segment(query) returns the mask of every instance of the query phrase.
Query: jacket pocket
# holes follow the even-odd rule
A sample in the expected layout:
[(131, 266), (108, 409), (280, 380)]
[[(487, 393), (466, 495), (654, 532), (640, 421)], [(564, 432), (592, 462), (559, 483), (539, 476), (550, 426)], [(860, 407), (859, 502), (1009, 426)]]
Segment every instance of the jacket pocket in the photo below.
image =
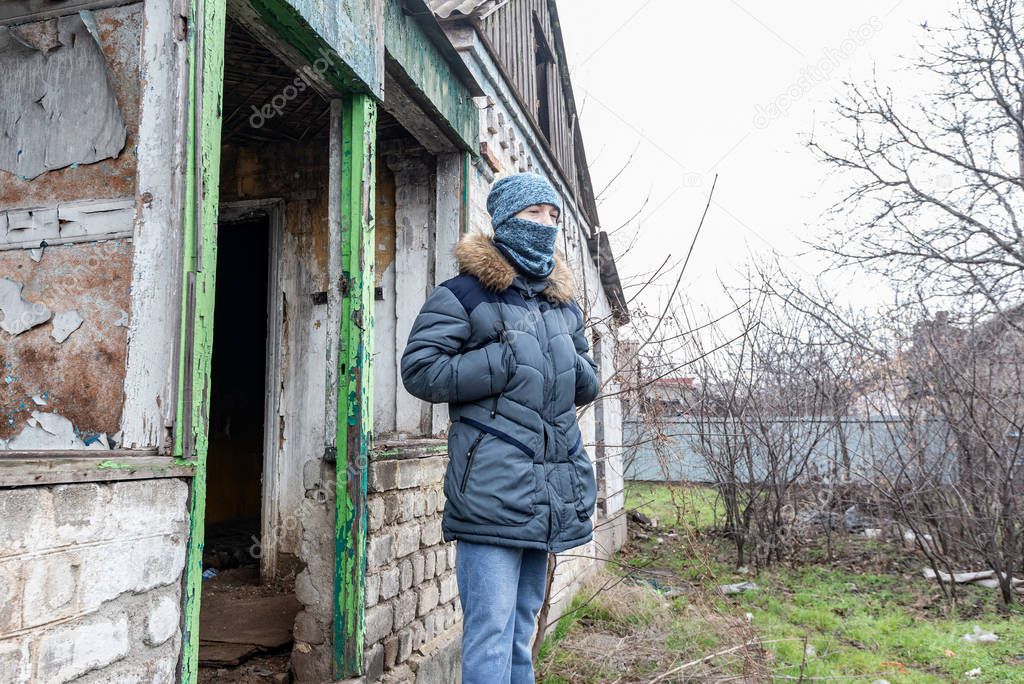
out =
[(578, 518), (582, 521), (588, 519), (596, 506), (596, 480), (593, 465), (587, 452), (582, 447), (582, 435), (580, 435), (568, 453), (570, 463), (569, 472), (576, 495), (574, 501)]
[[(457, 497), (456, 516), (465, 521), (476, 524), (515, 525), (522, 524), (533, 518), (537, 491), (533, 462), (533, 452), (524, 444), (510, 435), (488, 424), (462, 416), (458, 421), (477, 433), (458, 460), (466, 462), (457, 484)], [(515, 452), (510, 456), (503, 443), (515, 446), (522, 456)]]

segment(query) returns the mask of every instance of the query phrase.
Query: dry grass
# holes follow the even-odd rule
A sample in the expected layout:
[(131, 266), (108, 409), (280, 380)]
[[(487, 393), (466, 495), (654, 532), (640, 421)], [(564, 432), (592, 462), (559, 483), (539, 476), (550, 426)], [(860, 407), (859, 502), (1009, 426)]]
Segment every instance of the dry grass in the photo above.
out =
[[(686, 581), (672, 568), (661, 566), (634, 547), (623, 550), (627, 566), (608, 566), (587, 580), (545, 649), (537, 668), (545, 684), (572, 682), (604, 682), (620, 684), (639, 682), (752, 682), (769, 681), (762, 645), (746, 620), (717, 610), (709, 585)], [(688, 540), (677, 538), (663, 549), (671, 557), (698, 550)], [(630, 559), (642, 567), (631, 567)]]

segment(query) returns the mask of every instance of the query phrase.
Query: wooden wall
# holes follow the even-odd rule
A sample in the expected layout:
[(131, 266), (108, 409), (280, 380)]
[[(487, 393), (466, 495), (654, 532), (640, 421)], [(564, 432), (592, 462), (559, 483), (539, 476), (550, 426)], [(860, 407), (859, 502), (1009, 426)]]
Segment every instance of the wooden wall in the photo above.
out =
[[(574, 194), (579, 194), (573, 139), (573, 112), (569, 111), (566, 95), (559, 73), (559, 56), (553, 31), (548, 0), (514, 0), (482, 21), (482, 31), (529, 111), (536, 121), (538, 95), (535, 62), (536, 43), (539, 37), (549, 46), (555, 63), (551, 68), (548, 79), (548, 97), (551, 127), (550, 147)], [(536, 36), (536, 24), (543, 28), (543, 37)]]

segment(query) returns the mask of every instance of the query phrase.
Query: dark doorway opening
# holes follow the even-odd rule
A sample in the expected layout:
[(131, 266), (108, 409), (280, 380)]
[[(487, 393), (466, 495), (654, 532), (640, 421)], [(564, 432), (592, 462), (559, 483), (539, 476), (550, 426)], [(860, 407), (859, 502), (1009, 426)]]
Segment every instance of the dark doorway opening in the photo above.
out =
[(204, 571), (244, 568), (258, 579), (264, 449), (264, 410), (265, 406), (269, 227), (269, 217), (261, 216), (219, 226), (213, 348), (212, 353), (209, 440), (207, 467), (206, 538), (203, 561)]

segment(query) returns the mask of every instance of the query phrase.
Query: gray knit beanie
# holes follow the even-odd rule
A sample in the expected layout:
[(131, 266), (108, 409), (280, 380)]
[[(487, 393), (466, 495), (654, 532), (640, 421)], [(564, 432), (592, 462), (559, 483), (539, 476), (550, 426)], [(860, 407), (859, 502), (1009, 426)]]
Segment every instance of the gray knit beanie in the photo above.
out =
[(492, 218), (492, 225), (496, 227), (526, 207), (537, 204), (549, 204), (557, 207), (561, 214), (562, 208), (559, 195), (545, 177), (535, 173), (525, 172), (510, 175), (497, 180), (492, 186), (487, 199), (487, 210)]

